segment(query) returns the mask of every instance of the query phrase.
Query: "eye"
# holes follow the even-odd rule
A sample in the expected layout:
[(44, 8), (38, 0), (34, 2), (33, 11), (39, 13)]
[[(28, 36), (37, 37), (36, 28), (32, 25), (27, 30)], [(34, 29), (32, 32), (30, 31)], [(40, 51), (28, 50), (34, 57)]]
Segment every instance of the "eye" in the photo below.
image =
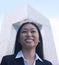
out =
[(32, 30), (31, 33), (36, 33), (36, 31), (34, 30)]
[(22, 33), (27, 33), (27, 31), (25, 30), (23, 30)]

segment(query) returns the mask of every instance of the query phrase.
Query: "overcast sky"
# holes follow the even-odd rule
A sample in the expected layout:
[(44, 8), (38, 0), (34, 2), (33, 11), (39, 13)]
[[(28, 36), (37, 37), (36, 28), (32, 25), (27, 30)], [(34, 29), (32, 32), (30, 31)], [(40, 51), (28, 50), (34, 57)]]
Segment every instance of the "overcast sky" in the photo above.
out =
[(50, 20), (51, 26), (53, 33), (55, 43), (56, 47), (56, 49), (58, 57), (59, 59), (59, 49), (58, 51), (59, 47), (59, 0), (0, 0), (0, 30), (1, 32), (1, 27), (3, 22), (3, 18), (5, 13), (15, 8), (19, 7), (24, 4), (28, 4), (33, 8), (35, 9), (40, 13), (46, 17)]

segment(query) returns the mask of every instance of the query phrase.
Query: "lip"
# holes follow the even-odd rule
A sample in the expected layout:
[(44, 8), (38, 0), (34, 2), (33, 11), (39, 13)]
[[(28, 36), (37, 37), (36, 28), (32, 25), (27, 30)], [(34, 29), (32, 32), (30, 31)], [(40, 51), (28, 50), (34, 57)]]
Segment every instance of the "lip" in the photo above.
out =
[(25, 41), (28, 43), (35, 41), (32, 39), (26, 39)]

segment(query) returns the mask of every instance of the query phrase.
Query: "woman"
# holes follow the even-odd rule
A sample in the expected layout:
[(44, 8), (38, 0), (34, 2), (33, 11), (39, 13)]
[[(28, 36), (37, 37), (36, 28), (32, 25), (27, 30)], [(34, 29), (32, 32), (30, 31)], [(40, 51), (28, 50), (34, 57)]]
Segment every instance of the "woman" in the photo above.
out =
[(48, 61), (44, 59), (43, 54), (43, 48), (42, 39), (39, 27), (34, 23), (32, 22), (25, 22), (27, 23), (23, 23), (20, 27), (17, 33), (15, 45), (15, 53), (12, 55), (10, 55), (3, 57), (1, 64), (2, 65), (52, 65), (51, 62)]

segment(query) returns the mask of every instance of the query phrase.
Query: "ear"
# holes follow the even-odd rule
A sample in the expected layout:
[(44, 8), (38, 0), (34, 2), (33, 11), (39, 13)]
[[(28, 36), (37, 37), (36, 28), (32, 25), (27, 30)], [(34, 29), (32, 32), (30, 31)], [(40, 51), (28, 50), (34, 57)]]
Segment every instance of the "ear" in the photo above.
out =
[(40, 40), (37, 41), (40, 43)]

